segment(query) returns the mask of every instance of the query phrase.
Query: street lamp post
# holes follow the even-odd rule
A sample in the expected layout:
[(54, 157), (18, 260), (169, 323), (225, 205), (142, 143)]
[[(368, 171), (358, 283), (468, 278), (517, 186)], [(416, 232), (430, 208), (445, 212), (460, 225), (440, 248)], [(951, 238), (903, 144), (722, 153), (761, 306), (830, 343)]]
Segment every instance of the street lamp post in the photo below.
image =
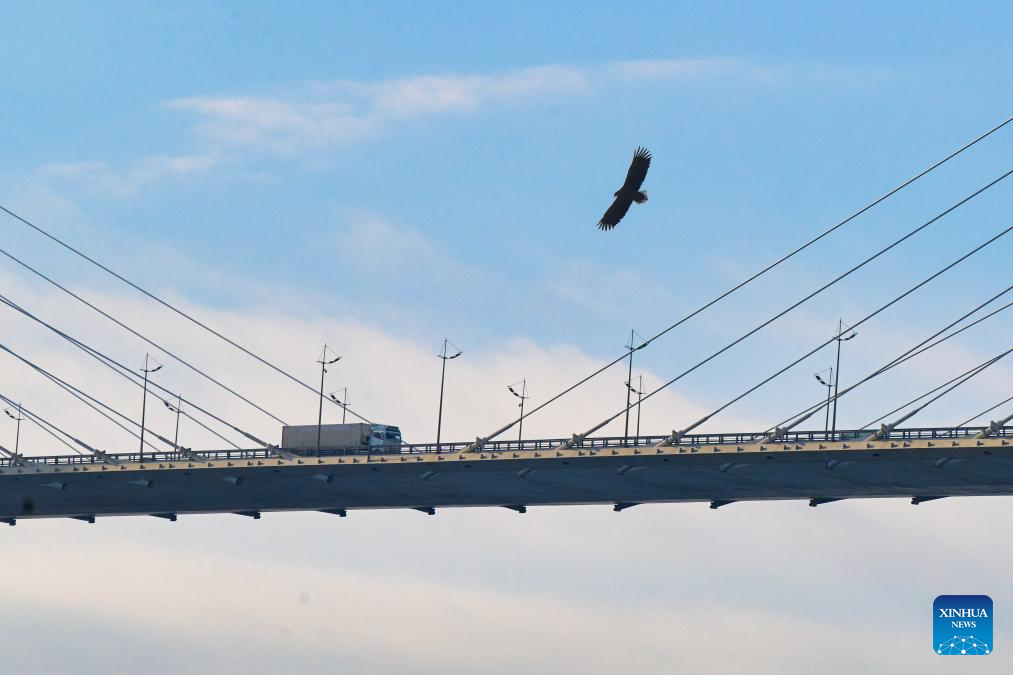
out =
[(348, 403), (347, 399), (348, 395), (348, 387), (346, 386), (339, 391), (342, 391), (342, 395), (341, 400), (334, 395), (338, 392), (331, 392), (328, 396), (335, 402), (341, 406), (343, 411), (342, 416), (342, 424), (345, 424), (346, 420), (347, 407)]
[[(142, 414), (140, 432), (139, 461), (143, 462), (143, 458), (146, 412), (146, 398), (149, 375), (160, 370), (163, 366), (152, 359), (149, 354), (145, 354), (144, 367), (140, 369), (144, 375), (144, 379), (142, 399)], [(157, 364), (155, 368), (150, 367), (152, 360)]]
[[(438, 412), (438, 423), (436, 443), (437, 447), (437, 453), (439, 453), (441, 448), (441, 438), (442, 414), (446, 366), (446, 361), (457, 358), (464, 353), (445, 338), (443, 348), (441, 354), (436, 355), (442, 360), (440, 393)], [(448, 347), (454, 347), (455, 352), (453, 355), (449, 355)]]
[(181, 412), (181, 395), (178, 395), (176, 410), (176, 420), (174, 438), (174, 447), (178, 450), (179, 429)]
[(632, 381), (632, 372), (633, 354), (634, 352), (647, 346), (648, 342), (644, 341), (639, 345), (634, 346), (635, 337), (639, 337), (643, 339), (635, 330), (631, 330), (630, 343), (625, 347), (629, 350), (628, 361), (627, 396), (626, 401), (625, 421), (624, 432), (624, 445), (628, 443), (629, 421), (631, 402), (631, 392), (629, 383)]
[(181, 394), (177, 394), (177, 405), (173, 406), (166, 401), (162, 402), (168, 410), (174, 413), (176, 418), (175, 423), (175, 432), (173, 445), (174, 450), (178, 452), (180, 448), (178, 443), (181, 409)]
[(320, 456), (321, 444), (322, 418), (322, 412), (324, 396), (324, 382), (326, 371), (326, 366), (335, 363), (343, 358), (332, 351), (334, 355), (334, 359), (328, 359), (327, 353), (329, 349), (325, 343), (321, 354), (321, 358), (317, 361), (321, 366), (321, 375), (319, 395), (318, 420), (316, 446), (316, 455)]
[(15, 459), (17, 459), (19, 452), (20, 422), (25, 419), (21, 413), (21, 404), (18, 402), (16, 415), (11, 413), (9, 410), (5, 409), (4, 413), (16, 422), (16, 431), (15, 452), (14, 450)]
[(849, 328), (850, 334), (845, 337), (843, 334), (845, 326), (839, 318), (839, 324), (838, 331), (835, 338), (837, 342), (837, 350), (835, 371), (833, 409), (833, 413), (831, 429), (831, 433), (836, 433), (837, 405), (840, 375), (840, 365), (841, 345), (843, 341), (847, 341), (856, 337), (857, 333)]
[[(521, 444), (522, 440), (522, 436), (524, 413), (524, 409), (525, 401), (531, 397), (527, 395), (526, 383), (526, 379), (522, 379), (521, 381), (507, 387), (512, 394), (520, 400), (519, 406), (520, 408), (520, 413), (518, 423), (519, 428), (518, 435), (518, 443)], [(516, 384), (521, 384), (521, 391), (519, 392), (513, 388)]]
[(637, 410), (636, 432), (635, 436), (639, 440), (640, 432), (641, 406), (642, 395), (645, 393), (643, 389), (643, 376), (642, 374), (637, 377), (638, 383), (635, 389), (632, 385), (632, 380), (627, 381), (626, 384), (630, 394), (636, 393), (638, 397), (636, 406)]
[[(825, 420), (825, 433), (829, 431), (831, 398), (831, 393), (834, 387), (834, 369), (833, 367), (814, 373), (816, 380), (823, 386), (827, 388), (827, 396)], [(829, 380), (825, 382), (819, 374), (829, 372)]]

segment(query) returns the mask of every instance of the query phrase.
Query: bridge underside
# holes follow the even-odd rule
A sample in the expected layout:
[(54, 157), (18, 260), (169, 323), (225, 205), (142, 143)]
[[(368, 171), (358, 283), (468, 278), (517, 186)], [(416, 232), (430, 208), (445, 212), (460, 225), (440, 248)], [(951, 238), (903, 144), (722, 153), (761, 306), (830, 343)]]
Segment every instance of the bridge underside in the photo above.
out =
[(65, 465), (28, 464), (0, 469), (0, 520), (13, 524), (17, 519), (127, 515), (157, 515), (174, 518), (177, 514), (236, 513), (255, 516), (268, 511), (314, 510), (340, 513), (355, 509), (487, 506), (514, 507), (560, 504), (616, 504), (619, 508), (640, 503), (705, 501), (717, 506), (737, 501), (803, 499), (815, 505), (836, 499), (897, 497), (925, 499), (948, 496), (1013, 495), (1013, 438), (927, 440), (784, 445), (727, 445), (657, 448), (625, 447), (596, 450), (528, 451), (489, 454), (409, 455), (233, 459), (229, 460)]

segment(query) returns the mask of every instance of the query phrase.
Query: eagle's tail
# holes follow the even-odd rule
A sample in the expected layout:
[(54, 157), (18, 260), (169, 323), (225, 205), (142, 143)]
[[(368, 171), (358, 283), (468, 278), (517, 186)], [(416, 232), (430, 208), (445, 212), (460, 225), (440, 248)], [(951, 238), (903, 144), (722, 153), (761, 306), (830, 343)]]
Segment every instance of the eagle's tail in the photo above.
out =
[(648, 201), (648, 195), (646, 191), (638, 191), (633, 199), (636, 203), (641, 204)]

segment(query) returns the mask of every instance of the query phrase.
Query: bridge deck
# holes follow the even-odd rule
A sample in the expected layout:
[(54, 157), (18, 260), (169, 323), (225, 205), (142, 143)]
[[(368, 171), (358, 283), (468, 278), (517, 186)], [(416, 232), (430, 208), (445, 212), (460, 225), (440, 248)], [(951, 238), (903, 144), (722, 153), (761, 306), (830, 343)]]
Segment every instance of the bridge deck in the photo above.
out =
[(255, 450), (224, 458), (214, 453), (201, 458), (143, 461), (126, 455), (128, 461), (63, 463), (48, 461), (0, 465), (0, 520), (12, 523), (21, 518), (79, 517), (88, 520), (95, 516), (236, 513), (255, 515), (266, 511), (316, 510), (340, 513), (353, 509), (494, 506), (515, 507), (557, 504), (620, 504), (705, 501), (715, 506), (739, 500), (811, 499), (813, 504), (847, 498), (1013, 495), (1013, 439), (1003, 429), (1003, 436), (981, 439), (949, 434), (942, 438), (914, 438), (868, 442), (855, 440), (765, 444), (697, 444), (655, 448), (644, 445), (473, 453), (337, 454), (283, 458)]

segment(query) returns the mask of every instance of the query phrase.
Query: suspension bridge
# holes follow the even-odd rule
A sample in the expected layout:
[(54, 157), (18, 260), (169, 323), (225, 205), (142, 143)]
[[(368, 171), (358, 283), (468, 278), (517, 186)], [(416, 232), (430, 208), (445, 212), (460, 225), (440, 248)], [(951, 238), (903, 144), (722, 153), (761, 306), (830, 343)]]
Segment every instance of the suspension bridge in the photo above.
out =
[(580, 448), (560, 449), (564, 439), (498, 442), (478, 453), (466, 452), (466, 443), (377, 452), (330, 448), (314, 454), (297, 454), (283, 449), (163, 453), (142, 457), (135, 453), (104, 456), (52, 456), (0, 463), (0, 520), (12, 525), (20, 518), (66, 517), (91, 522), (100, 516), (147, 515), (174, 520), (181, 514), (229, 513), (259, 518), (262, 512), (308, 510), (344, 516), (353, 509), (409, 508), (433, 515), (441, 507), (505, 507), (523, 514), (530, 505), (609, 504), (617, 511), (652, 502), (707, 502), (712, 509), (741, 501), (806, 499), (811, 506), (853, 498), (908, 498), (914, 504), (949, 496), (1013, 495), (1013, 430), (1004, 427), (987, 434), (988, 428), (962, 427), (941, 429), (904, 429), (887, 440), (866, 441), (867, 434), (852, 431), (797, 433), (772, 444), (757, 434), (687, 436), (674, 445), (662, 445), (666, 437), (595, 438)]
[[(120, 358), (74, 335), (75, 330), (1, 292), (0, 307), (62, 341), (76, 354), (116, 374), (126, 386), (142, 387), (145, 403), (149, 396), (228, 445), (227, 449), (195, 450), (159, 433), (116, 408), (46, 364), (37, 363), (15, 345), (0, 343), (1, 352), (140, 442), (136, 453), (113, 452), (85, 439), (3, 384), (0, 395), (9, 417), (38, 427), (69, 453), (38, 455), (0, 445), (0, 523), (36, 518), (72, 518), (92, 523), (101, 516), (153, 516), (173, 521), (186, 514), (227, 513), (255, 518), (272, 511), (316, 511), (342, 516), (355, 509), (410, 508), (429, 514), (446, 507), (501, 507), (524, 513), (530, 505), (607, 504), (617, 511), (646, 503), (703, 502), (714, 508), (747, 501), (804, 500), (812, 507), (845, 499), (904, 498), (915, 504), (947, 497), (1013, 495), (1013, 432), (1008, 398), (951, 427), (911, 427), (908, 420), (1002, 361), (1013, 349), (1009, 346), (857, 429), (802, 430), (837, 401), (926, 352), (984, 325), (1013, 305), (1005, 300), (1013, 285), (1000, 288), (928, 330), (926, 336), (842, 388), (839, 382), (821, 399), (762, 430), (738, 433), (699, 434), (699, 427), (828, 346), (846, 339), (843, 329), (777, 368), (695, 421), (661, 435), (596, 436), (606, 426), (896, 248), (972, 201), (996, 192), (1013, 170), (995, 176), (894, 240), (856, 262), (657, 387), (585, 429), (560, 438), (503, 441), (503, 434), (633, 355), (796, 256), (958, 156), (1000, 133), (1013, 119), (1006, 119), (750, 276), (611, 360), (501, 427), (472, 441), (368, 446), (297, 448), (270, 444), (214, 410), (216, 405), (192, 400), (151, 377), (159, 368), (132, 369)], [(23, 225), (94, 266), (170, 312), (312, 394), (365, 422), (368, 418), (296, 376), (177, 306), (110, 268), (14, 210), (0, 206), (11, 223)], [(10, 263), (77, 302), (274, 423), (285, 422), (268, 407), (99, 306), (2, 247), (0, 254)], [(1000, 245), (1013, 227), (1001, 225), (895, 295), (847, 327), (848, 332), (888, 313), (899, 302), (933, 284), (987, 248)], [(321, 356), (321, 379), (329, 360)]]

